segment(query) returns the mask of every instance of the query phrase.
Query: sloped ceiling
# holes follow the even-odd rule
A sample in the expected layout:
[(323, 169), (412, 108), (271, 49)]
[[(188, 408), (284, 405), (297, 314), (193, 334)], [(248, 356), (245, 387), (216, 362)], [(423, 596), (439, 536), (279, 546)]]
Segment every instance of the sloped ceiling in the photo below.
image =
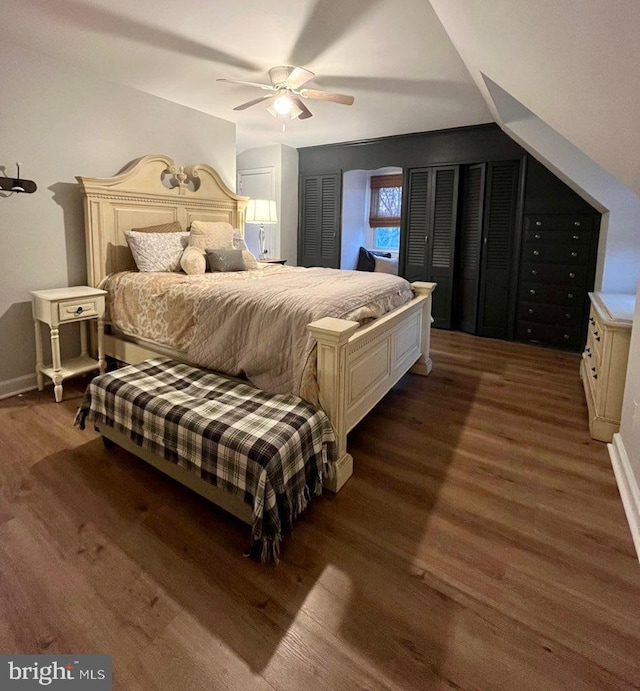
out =
[(431, 0), (431, 4), (490, 107), (492, 102), (482, 75), (486, 76), (635, 193), (640, 194), (640, 76), (640, 4), (635, 0), (537, 0), (530, 2), (507, 0)]
[[(100, 76), (237, 123), (238, 150), (266, 144), (281, 143), (296, 147), (489, 122), (492, 115), (430, 5), (422, 0), (212, 0), (25, 0), (3, 3), (0, 39), (63, 61)], [(307, 86), (353, 94), (356, 102), (350, 107), (317, 101), (307, 102), (315, 117), (305, 121), (287, 121), (285, 128), (260, 105), (241, 112), (233, 111), (233, 107), (265, 93), (248, 87), (215, 81), (218, 76), (264, 83), (269, 67), (281, 64), (302, 65), (319, 75)]]

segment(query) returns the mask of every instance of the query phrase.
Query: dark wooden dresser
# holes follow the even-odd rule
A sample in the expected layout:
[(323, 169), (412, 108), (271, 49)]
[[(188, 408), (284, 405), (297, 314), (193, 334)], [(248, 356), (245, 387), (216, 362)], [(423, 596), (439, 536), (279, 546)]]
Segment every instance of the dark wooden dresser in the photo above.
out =
[(524, 217), (516, 328), (516, 338), (579, 350), (584, 343), (586, 324), (589, 308), (588, 292), (593, 285), (598, 236), (598, 229), (593, 216), (584, 214), (531, 214)]

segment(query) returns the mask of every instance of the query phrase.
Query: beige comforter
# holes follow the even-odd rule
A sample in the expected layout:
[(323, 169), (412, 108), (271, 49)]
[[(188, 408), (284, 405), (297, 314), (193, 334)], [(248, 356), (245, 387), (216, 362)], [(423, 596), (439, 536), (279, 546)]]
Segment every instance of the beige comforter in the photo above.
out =
[(291, 392), (316, 403), (314, 342), (305, 327), (308, 323), (325, 316), (344, 318), (362, 323), (394, 309), (414, 297), (409, 283), (403, 279), (386, 274), (315, 268), (308, 269), (282, 266), (267, 266), (258, 270), (220, 274), (188, 275), (177, 273), (151, 273), (123, 272), (107, 277), (102, 286), (109, 292), (108, 319), (117, 330), (187, 352), (189, 360), (198, 365), (234, 376), (245, 377), (258, 388), (275, 393)]

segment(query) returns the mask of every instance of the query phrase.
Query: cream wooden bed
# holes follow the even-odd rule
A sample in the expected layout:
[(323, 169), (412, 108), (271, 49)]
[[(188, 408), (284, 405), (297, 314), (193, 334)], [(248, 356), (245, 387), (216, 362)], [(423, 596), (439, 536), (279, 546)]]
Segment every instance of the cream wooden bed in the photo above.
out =
[[(336, 475), (328, 487), (337, 492), (353, 473), (353, 458), (347, 451), (347, 434), (382, 398), (408, 370), (424, 375), (430, 374), (432, 364), (429, 356), (431, 315), (431, 294), (437, 284), (417, 282), (413, 284), (415, 298), (409, 303), (362, 327), (351, 321), (327, 317), (311, 323), (307, 327), (317, 342), (317, 373), (321, 404), (331, 420), (337, 436), (339, 455)], [(166, 155), (148, 155), (130, 163), (120, 174), (110, 178), (77, 177), (84, 194), (88, 283), (95, 288), (108, 273), (136, 268), (124, 235), (126, 229), (176, 221), (186, 230), (194, 220), (227, 222), (244, 231), (244, 212), (248, 198), (237, 195), (228, 188), (214, 169), (204, 163), (180, 168)], [(104, 340), (105, 354), (131, 365), (160, 353), (188, 362), (185, 353), (172, 351), (165, 346), (130, 339), (106, 333)]]

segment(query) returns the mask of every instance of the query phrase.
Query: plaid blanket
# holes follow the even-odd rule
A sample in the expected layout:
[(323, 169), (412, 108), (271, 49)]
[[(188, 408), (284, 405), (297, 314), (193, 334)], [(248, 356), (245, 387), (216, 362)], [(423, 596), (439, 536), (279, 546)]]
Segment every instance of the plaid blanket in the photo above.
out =
[(294, 519), (306, 506), (311, 496), (321, 494), (323, 477), (332, 473), (335, 456), (335, 436), (326, 414), (290, 394), (274, 395), (196, 368), (164, 358), (158, 358), (98, 376), (90, 382), (74, 423), (83, 429), (87, 419), (111, 427), (127, 436), (134, 442), (195, 473), (203, 479), (242, 498), (253, 509), (252, 546), (260, 548), (262, 561), (277, 560), (283, 532), (289, 530)]

